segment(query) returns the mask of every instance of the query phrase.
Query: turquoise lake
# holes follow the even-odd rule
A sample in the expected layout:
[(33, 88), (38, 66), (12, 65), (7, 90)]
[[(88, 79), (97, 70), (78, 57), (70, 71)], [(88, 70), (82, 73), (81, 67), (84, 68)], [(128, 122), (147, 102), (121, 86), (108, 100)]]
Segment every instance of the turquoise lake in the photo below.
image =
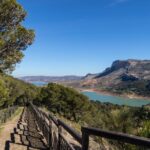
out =
[(34, 82), (31, 83), (37, 86), (42, 86), (47, 85), (47, 82), (36, 81)]
[[(91, 100), (97, 101), (95, 100), (102, 102), (107, 102), (120, 105), (134, 106), (139, 107), (143, 105), (145, 105), (150, 104), (150, 100), (138, 99), (130, 99), (121, 97), (113, 96), (106, 95), (94, 92), (89, 92), (85, 91), (87, 92), (81, 92), (88, 97), (89, 97), (90, 101)], [(33, 82), (31, 83), (37, 86), (43, 86), (48, 84), (45, 82)]]
[(150, 100), (138, 99), (130, 99), (121, 97), (113, 96), (106, 95), (94, 92), (81, 92), (88, 97), (89, 97), (90, 100), (94, 100), (97, 101), (95, 100), (102, 102), (107, 102), (120, 105), (134, 106), (139, 107), (143, 105), (145, 105), (150, 104)]

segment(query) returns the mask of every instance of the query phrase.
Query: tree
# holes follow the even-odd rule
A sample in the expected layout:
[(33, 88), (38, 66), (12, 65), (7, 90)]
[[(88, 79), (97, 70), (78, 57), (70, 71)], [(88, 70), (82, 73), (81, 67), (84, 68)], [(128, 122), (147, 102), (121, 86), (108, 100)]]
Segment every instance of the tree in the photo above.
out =
[(31, 45), (34, 39), (34, 31), (26, 28), (22, 26), (21, 22), (25, 19), (26, 13), (22, 6), (17, 3), (16, 0), (0, 0), (0, 72), (4, 72), (13, 71), (13, 70), (15, 67), (16, 63), (20, 62), (24, 55), (23, 54), (23, 50), (24, 50), (30, 45)]
[(40, 99), (41, 104), (45, 105), (49, 110), (55, 113), (61, 114), (62, 115), (68, 119), (73, 120), (77, 122), (79, 121), (82, 115), (83, 114), (81, 113), (86, 111), (88, 106), (89, 106), (89, 102), (88, 98), (75, 90), (71, 88), (62, 86), (62, 85), (57, 84), (53, 83), (50, 83), (46, 86), (48, 87), (43, 87), (42, 86), (40, 95), (41, 97), (41, 101)]
[(4, 105), (6, 105), (4, 104), (8, 101), (9, 93), (9, 92), (4, 83), (3, 80), (2, 81), (0, 77), (0, 108)]

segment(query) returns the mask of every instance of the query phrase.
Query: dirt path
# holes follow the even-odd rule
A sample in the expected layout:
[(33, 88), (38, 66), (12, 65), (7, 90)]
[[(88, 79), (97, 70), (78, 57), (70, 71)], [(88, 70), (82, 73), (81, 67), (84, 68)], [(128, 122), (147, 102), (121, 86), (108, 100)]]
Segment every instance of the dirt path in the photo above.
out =
[(0, 130), (1, 128), (0, 133), (0, 149), (3, 150), (5, 149), (5, 142), (8, 140), (10, 140), (10, 133), (12, 133), (17, 124), (18, 121), (22, 112), (23, 108), (19, 108), (15, 113), (10, 119), (9, 121), (8, 121), (4, 124), (0, 126)]
[(48, 148), (47, 143), (46, 145), (45, 139), (40, 131), (35, 119), (34, 115), (30, 109), (29, 107), (25, 107), (24, 109), (17, 113), (17, 115), (10, 121), (3, 125), (3, 128), (0, 135), (0, 150), (47, 150)]

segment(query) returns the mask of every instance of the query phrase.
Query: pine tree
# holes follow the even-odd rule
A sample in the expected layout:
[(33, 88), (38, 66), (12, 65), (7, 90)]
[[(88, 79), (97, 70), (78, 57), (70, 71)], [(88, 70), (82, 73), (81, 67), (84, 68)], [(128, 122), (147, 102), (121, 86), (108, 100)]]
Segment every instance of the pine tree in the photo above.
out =
[(21, 22), (25, 19), (26, 13), (22, 6), (15, 1), (17, 0), (0, 0), (0, 72), (4, 72), (13, 71), (13, 70), (15, 67), (16, 63), (20, 62), (24, 55), (23, 54), (23, 50), (24, 50), (30, 45), (31, 45), (34, 39), (34, 31), (26, 28), (22, 26)]

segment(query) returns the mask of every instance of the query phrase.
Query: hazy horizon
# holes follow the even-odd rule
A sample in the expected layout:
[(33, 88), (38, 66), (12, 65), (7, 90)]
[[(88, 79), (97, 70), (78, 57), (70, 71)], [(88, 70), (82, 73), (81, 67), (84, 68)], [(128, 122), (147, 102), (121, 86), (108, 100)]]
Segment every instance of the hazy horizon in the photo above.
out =
[[(118, 61), (116, 60), (114, 60), (111, 64), (111, 65), (106, 67), (105, 69), (98, 72), (99, 71), (95, 72), (92, 72), (94, 73), (90, 72), (89, 72), (85, 74), (81, 74), (83, 75), (79, 74), (81, 75), (75, 74), (69, 74), (55, 75), (56, 74), (52, 75), (54, 74), (50, 75), (42, 75), (38, 74), (32, 75), (33, 74), (29, 75), (28, 74), (26, 75), (21, 75), (15, 76), (14, 74), (14, 77), (20, 77), (33, 76), (39, 76), (52, 77), (57, 77), (70, 76), (74, 76), (83, 77), (87, 75), (88, 74), (98, 74), (104, 72), (102, 71), (106, 71), (104, 70), (110, 67), (111, 67), (111, 66), (114, 61)], [(130, 58), (125, 60), (119, 60), (122, 61), (133, 60), (146, 61), (150, 61), (150, 59), (134, 59)]]

